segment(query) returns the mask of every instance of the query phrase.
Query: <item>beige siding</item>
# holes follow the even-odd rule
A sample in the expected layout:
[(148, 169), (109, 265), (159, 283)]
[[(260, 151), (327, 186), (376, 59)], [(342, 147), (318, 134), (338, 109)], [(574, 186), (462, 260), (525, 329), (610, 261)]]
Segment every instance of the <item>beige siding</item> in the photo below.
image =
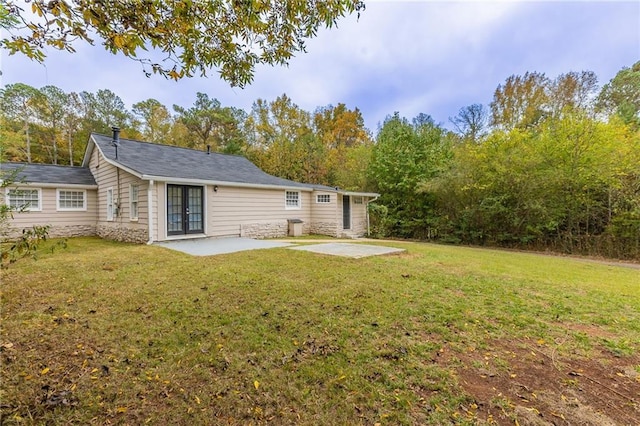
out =
[[(341, 221), (342, 219), (341, 212), (338, 208), (339, 204), (339, 200), (343, 196), (334, 192), (318, 191), (314, 191), (311, 198), (312, 205), (311, 222), (311, 227), (310, 232), (316, 234), (326, 235), (334, 237), (338, 237), (338, 233), (342, 228)], [(330, 203), (317, 203), (317, 195), (329, 195), (330, 199)]]
[[(148, 183), (125, 171), (117, 168), (106, 161), (101, 157), (98, 149), (94, 149), (89, 166), (92, 173), (98, 185), (98, 225), (107, 226), (123, 226), (135, 229), (148, 229), (148, 199), (147, 195)], [(139, 188), (138, 203), (138, 220), (130, 220), (130, 200), (129, 196), (130, 184), (137, 184)], [(113, 199), (115, 204), (119, 206), (112, 222), (107, 220), (107, 191), (110, 187), (113, 191)]]
[(350, 196), (351, 229), (343, 229), (343, 199), (342, 195), (338, 195), (338, 215), (339, 213), (338, 225), (339, 229), (338, 236), (351, 237), (359, 237), (365, 235), (367, 231), (366, 213), (368, 197), (362, 197), (362, 204), (355, 204), (354, 199), (359, 196)]
[[(51, 237), (78, 235), (90, 235), (95, 234), (95, 229), (97, 213), (96, 196), (96, 190), (92, 189), (86, 189), (70, 188), (62, 186), (58, 188), (42, 188), (37, 186), (37, 184), (31, 184), (23, 188), (36, 189), (40, 189), (40, 199), (41, 211), (14, 212), (10, 225), (12, 229), (11, 236), (25, 228), (29, 228), (35, 225), (48, 225), (51, 227), (49, 233)], [(86, 210), (78, 211), (59, 211), (57, 208), (57, 189), (65, 189), (77, 191), (81, 190), (85, 191), (86, 203)]]
[[(125, 171), (115, 167), (102, 158), (98, 149), (94, 149), (89, 163), (89, 167), (98, 185), (97, 201), (98, 205), (97, 213), (97, 229), (98, 235), (112, 239), (128, 241), (145, 242), (148, 238), (148, 202), (147, 195), (148, 183)], [(138, 219), (133, 221), (130, 217), (130, 184), (137, 184), (139, 188), (138, 203)], [(107, 189), (113, 189), (114, 215), (113, 220), (107, 220)]]
[(351, 196), (351, 231), (352, 235), (357, 236), (361, 236), (366, 234), (367, 230), (366, 214), (367, 202), (367, 197), (362, 197), (362, 204), (355, 204), (354, 199), (358, 197)]
[(287, 219), (301, 219), (304, 223), (303, 228), (307, 233), (311, 220), (311, 193), (301, 191), (301, 209), (285, 209), (285, 190), (273, 189), (260, 189), (225, 187), (220, 186), (217, 192), (213, 191), (212, 187), (207, 187), (207, 234), (211, 236), (241, 236), (243, 228), (254, 225), (277, 223), (286, 225)]

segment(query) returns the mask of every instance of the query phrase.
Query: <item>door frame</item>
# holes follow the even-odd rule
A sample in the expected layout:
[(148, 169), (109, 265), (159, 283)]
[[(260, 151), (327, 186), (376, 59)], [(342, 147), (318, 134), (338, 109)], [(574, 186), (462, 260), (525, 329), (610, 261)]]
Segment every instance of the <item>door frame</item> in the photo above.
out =
[(351, 230), (352, 220), (351, 196), (343, 194), (342, 197), (342, 230)]
[[(167, 237), (175, 237), (186, 236), (196, 234), (204, 234), (206, 226), (206, 186), (200, 185), (190, 185), (178, 183), (167, 183), (165, 186), (165, 211), (164, 218), (166, 233)], [(182, 219), (182, 231), (169, 231), (169, 187), (177, 187), (181, 189), (182, 209), (181, 215)], [(189, 229), (188, 210), (188, 196), (189, 190), (194, 188), (199, 189), (201, 196), (201, 209), (200, 213), (202, 218), (201, 223), (202, 227), (198, 229)]]

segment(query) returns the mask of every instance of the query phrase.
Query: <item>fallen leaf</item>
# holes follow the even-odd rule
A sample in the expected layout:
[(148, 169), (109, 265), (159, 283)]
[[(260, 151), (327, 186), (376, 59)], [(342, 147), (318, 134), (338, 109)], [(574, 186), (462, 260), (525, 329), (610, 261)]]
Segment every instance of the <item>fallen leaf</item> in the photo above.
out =
[(50, 368), (48, 367), (44, 368), (40, 373), (42, 375), (43, 375), (47, 374), (50, 370)]
[(255, 381), (254, 382), (254, 386), (256, 390), (259, 388), (260, 384), (257, 380)]

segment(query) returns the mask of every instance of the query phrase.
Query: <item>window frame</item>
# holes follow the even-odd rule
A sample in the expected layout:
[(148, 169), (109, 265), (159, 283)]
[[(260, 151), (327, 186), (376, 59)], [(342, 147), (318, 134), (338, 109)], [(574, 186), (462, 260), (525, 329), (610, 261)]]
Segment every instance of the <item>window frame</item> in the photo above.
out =
[[(331, 194), (316, 194), (316, 203), (319, 204), (330, 204), (331, 202)], [(322, 201), (321, 199), (322, 196)]]
[[(136, 183), (129, 183), (129, 213), (130, 221), (138, 221), (139, 217), (139, 203), (140, 185)], [(135, 199), (134, 201), (133, 193), (135, 187)], [(134, 209), (136, 214), (134, 216)], [(134, 207), (135, 204), (135, 208)]]
[[(63, 188), (56, 188), (56, 207), (57, 211), (87, 211), (87, 194), (86, 190), (81, 189)], [(82, 193), (82, 207), (61, 207), (61, 198), (60, 196), (62, 192), (71, 192)]]
[[(6, 188), (5, 197), (5, 201), (6, 205), (10, 207), (13, 211), (22, 212), (38, 212), (42, 211), (42, 188), (18, 187), (14, 187), (12, 188)], [(15, 196), (15, 192), (19, 192), (21, 191), (27, 191), (31, 192), (35, 191), (37, 194), (37, 206), (34, 207), (30, 202), (18, 206), (12, 205), (12, 191)]]
[(353, 204), (356, 205), (360, 205), (364, 204), (364, 197), (360, 196), (354, 196), (353, 199)]
[(106, 220), (109, 221), (114, 221), (114, 206), (113, 191), (113, 187), (110, 187), (106, 189)]
[[(301, 191), (289, 190), (285, 190), (285, 197), (284, 195), (285, 201), (285, 209), (288, 210), (297, 210), (301, 209), (302, 205), (301, 195)], [(288, 197), (291, 194), (296, 194), (296, 203), (297, 204), (293, 205), (289, 203), (294, 199)]]

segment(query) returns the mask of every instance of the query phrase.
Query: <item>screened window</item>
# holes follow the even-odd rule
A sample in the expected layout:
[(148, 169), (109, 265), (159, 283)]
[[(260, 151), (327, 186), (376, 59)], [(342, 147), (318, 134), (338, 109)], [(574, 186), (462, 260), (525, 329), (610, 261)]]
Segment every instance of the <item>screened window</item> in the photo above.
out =
[(57, 209), (63, 211), (82, 211), (86, 210), (86, 191), (82, 190), (71, 190), (57, 189)]
[(41, 193), (40, 189), (18, 189), (9, 189), (7, 193), (8, 204), (12, 210), (21, 211), (41, 211)]
[(330, 203), (330, 194), (318, 194), (316, 200), (317, 203)]
[(353, 203), (356, 204), (363, 204), (363, 197), (354, 197), (353, 199)]
[(138, 220), (138, 208), (139, 186), (135, 184), (131, 184), (130, 187), (130, 220)]
[(113, 194), (113, 190), (112, 188), (108, 188), (106, 194), (106, 209), (107, 221), (113, 221), (114, 219), (114, 209)]
[(298, 209), (301, 207), (300, 196), (300, 192), (298, 191), (286, 191), (285, 194), (285, 207), (288, 209)]

